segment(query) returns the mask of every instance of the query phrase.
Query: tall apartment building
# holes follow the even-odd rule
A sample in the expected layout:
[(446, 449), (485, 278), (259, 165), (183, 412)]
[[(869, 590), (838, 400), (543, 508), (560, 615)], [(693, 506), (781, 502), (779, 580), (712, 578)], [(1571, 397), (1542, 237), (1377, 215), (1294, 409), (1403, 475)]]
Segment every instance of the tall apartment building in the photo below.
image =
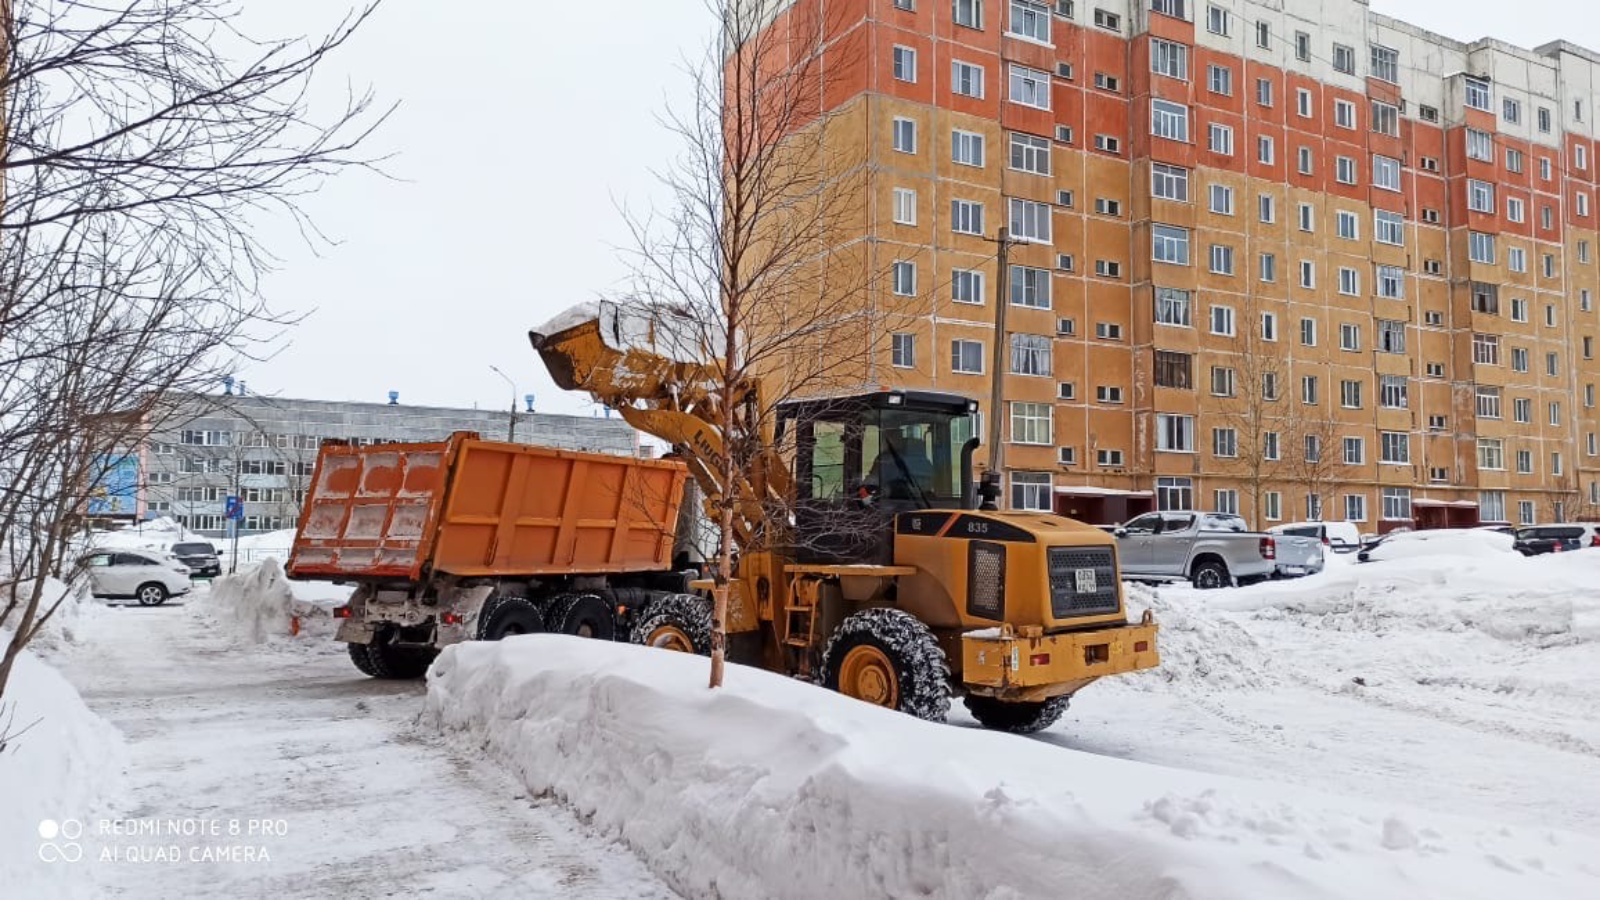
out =
[[(173, 417), (173, 426), (150, 432), (129, 456), (138, 460), (135, 482), (137, 516), (168, 516), (196, 532), (220, 537), (225, 532), (224, 501), (230, 495), (240, 496), (243, 506), (242, 533), (295, 528), (323, 439), (340, 439), (368, 443), (440, 441), (457, 431), (473, 431), (490, 440), (507, 440), (513, 426), (509, 409), (496, 411), (250, 396), (196, 396), (185, 401), (184, 414)], [(637, 432), (619, 419), (528, 412), (515, 414), (515, 439), (520, 442), (583, 451), (631, 455), (640, 452)]]
[[(804, 33), (825, 20), (833, 55), (860, 60), (828, 70), (826, 129), (858, 147), (871, 185), (865, 236), (874, 270), (891, 272), (874, 301), (901, 314), (874, 378), (989, 398), (997, 293), (1009, 303), (1004, 380), (1008, 502), (1108, 522), (1151, 507), (1240, 510), (1258, 527), (1301, 517), (1353, 520), (1365, 528), (1559, 520), (1600, 510), (1597, 318), (1600, 54), (1559, 41), (1530, 51), (1490, 39), (1465, 44), (1371, 12), (1363, 0), (814, 0), (781, 6), (768, 27)], [(1001, 273), (994, 238), (1003, 226), (1016, 242)]]

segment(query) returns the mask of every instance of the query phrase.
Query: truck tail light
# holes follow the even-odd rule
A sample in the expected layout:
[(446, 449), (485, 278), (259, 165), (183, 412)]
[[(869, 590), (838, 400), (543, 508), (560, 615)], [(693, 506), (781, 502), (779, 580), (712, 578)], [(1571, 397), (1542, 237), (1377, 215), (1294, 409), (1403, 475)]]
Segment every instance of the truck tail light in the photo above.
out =
[(1592, 536), (1590, 546), (1593, 548), (1600, 548), (1600, 532), (1598, 532)]
[(1269, 560), (1276, 560), (1276, 543), (1274, 538), (1270, 537), (1262, 537), (1259, 543), (1259, 551), (1262, 558)]
[(1030, 665), (1037, 666), (1044, 666), (1050, 663), (1051, 657), (1049, 653), (1031, 654), (1029, 660)]
[(441, 623), (448, 626), (460, 625), (463, 621), (462, 616), (456, 613), (451, 612), (441, 614), (440, 619)]
[(337, 619), (347, 619), (352, 617), (352, 611), (349, 605), (341, 605), (333, 608), (333, 617)]

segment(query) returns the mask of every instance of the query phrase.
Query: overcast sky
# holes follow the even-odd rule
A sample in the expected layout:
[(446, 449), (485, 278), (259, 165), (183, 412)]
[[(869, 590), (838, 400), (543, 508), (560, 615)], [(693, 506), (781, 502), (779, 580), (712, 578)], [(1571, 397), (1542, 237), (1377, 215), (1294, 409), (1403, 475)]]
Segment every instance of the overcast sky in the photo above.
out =
[[(254, 392), (297, 397), (381, 402), (396, 389), (403, 403), (503, 408), (512, 392), (488, 367), (496, 365), (515, 380), (518, 395), (534, 392), (543, 411), (588, 411), (586, 398), (556, 391), (526, 340), (526, 331), (562, 309), (616, 289), (627, 271), (615, 248), (628, 244), (616, 204), (649, 205), (658, 193), (650, 169), (679, 150), (655, 119), (666, 102), (681, 102), (683, 57), (698, 59), (712, 24), (703, 0), (624, 0), (612, 3), (520, 0), (467, 4), (420, 0), (387, 0), (375, 18), (327, 71), (329, 89), (365, 84), (400, 108), (376, 139), (374, 149), (396, 154), (386, 168), (398, 181), (356, 173), (336, 180), (307, 204), (318, 225), (341, 242), (314, 255), (281, 222), (262, 225), (283, 262), (264, 287), (278, 309), (310, 312), (278, 356), (240, 372)], [(1371, 8), (1464, 41), (1491, 35), (1528, 48), (1560, 37), (1600, 50), (1600, 16), (1566, 0), (1372, 0)], [(327, 0), (249, 0), (247, 26), (264, 37), (302, 34), (328, 28), (344, 4)]]

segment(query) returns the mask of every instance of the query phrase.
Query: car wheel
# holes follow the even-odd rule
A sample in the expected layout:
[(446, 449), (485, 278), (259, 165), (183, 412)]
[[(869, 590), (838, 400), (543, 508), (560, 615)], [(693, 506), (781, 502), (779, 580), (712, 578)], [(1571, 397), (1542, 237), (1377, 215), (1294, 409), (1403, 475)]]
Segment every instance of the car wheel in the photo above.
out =
[(1232, 580), (1225, 565), (1215, 560), (1207, 560), (1196, 565), (1191, 576), (1191, 580), (1195, 588), (1205, 590), (1217, 589), (1231, 586)]
[(166, 602), (170, 594), (164, 586), (158, 583), (148, 583), (139, 587), (135, 595), (139, 605), (149, 607), (158, 606)]

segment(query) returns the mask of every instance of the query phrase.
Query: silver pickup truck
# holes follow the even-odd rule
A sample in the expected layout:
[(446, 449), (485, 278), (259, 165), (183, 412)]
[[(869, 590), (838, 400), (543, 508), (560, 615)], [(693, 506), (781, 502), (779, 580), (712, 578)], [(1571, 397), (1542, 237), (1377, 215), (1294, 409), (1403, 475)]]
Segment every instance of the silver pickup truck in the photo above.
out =
[(1269, 577), (1306, 575), (1320, 571), (1324, 564), (1323, 548), (1316, 538), (1253, 533), (1238, 515), (1184, 511), (1162, 511), (1140, 516), (1115, 529), (1123, 574), (1133, 580), (1190, 580), (1196, 588), (1209, 589), (1262, 580)]

